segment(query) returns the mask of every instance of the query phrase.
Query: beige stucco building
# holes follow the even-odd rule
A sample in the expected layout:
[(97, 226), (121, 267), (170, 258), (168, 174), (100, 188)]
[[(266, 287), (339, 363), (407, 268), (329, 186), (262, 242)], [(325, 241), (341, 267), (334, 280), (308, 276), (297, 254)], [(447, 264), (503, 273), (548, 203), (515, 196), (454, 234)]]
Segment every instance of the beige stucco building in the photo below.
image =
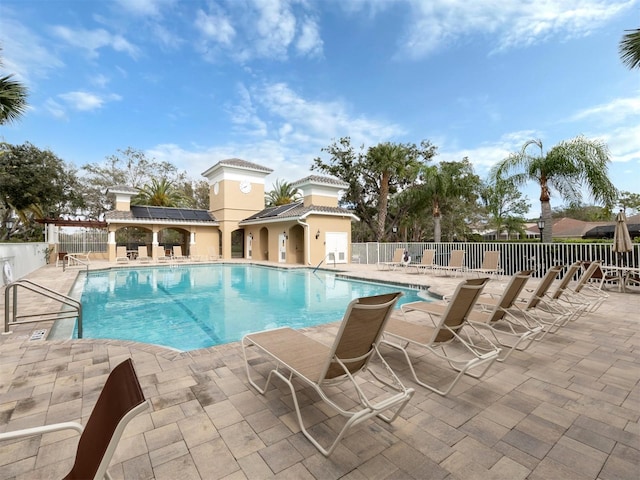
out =
[(354, 214), (338, 205), (339, 192), (347, 188), (347, 184), (335, 178), (311, 175), (291, 184), (302, 193), (302, 200), (287, 205), (265, 208), (265, 178), (273, 171), (269, 168), (240, 159), (228, 159), (220, 162), (203, 172), (210, 186), (210, 210), (204, 210), (145, 206), (131, 206), (131, 199), (138, 190), (124, 186), (114, 186), (107, 193), (114, 196), (115, 209), (107, 213), (105, 218), (109, 234), (108, 256), (112, 262), (116, 257), (116, 232), (125, 227), (135, 227), (148, 231), (147, 250), (155, 259), (159, 248), (166, 248), (161, 239), (163, 230), (170, 229), (180, 232), (182, 251), (193, 258), (227, 259), (242, 258), (283, 263), (316, 266), (325, 259), (330, 263), (346, 263), (350, 260), (351, 220), (358, 220)]

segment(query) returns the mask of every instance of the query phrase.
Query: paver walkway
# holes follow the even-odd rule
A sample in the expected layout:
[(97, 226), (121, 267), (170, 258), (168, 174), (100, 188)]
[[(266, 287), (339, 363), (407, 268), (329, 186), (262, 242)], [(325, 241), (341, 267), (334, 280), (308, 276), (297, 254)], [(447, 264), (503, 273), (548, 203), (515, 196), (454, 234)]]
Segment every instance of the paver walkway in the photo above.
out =
[[(44, 328), (42, 324), (20, 326), (10, 335), (0, 337), (0, 432), (62, 421), (85, 421), (110, 370), (123, 359), (132, 357), (145, 394), (153, 407), (129, 423), (109, 470), (114, 479), (261, 479), (489, 479), (638, 479), (640, 462), (640, 290), (629, 294), (613, 293), (598, 312), (583, 317), (523, 352), (516, 352), (503, 364), (496, 364), (481, 381), (467, 377), (445, 398), (413, 384), (397, 352), (384, 350), (403, 381), (417, 390), (410, 404), (392, 425), (373, 419), (350, 433), (329, 459), (322, 456), (299, 432), (287, 391), (278, 383), (263, 397), (248, 386), (241, 349), (237, 343), (186, 353), (131, 342), (83, 340), (50, 341), (30, 339), (34, 331)], [(17, 442), (0, 442), (0, 479), (60, 478), (70, 467), (78, 435), (58, 432)], [(452, 291), (459, 279), (404, 272), (380, 272), (373, 266), (355, 265), (347, 267), (354, 276), (430, 285), (443, 294)], [(317, 432), (333, 431), (336, 419), (310, 391), (303, 411)], [(67, 292), (77, 272), (47, 266), (28, 278)], [(449, 373), (432, 357), (421, 357), (419, 369), (434, 376)], [(320, 340), (329, 341), (337, 326), (333, 324), (305, 330)]]

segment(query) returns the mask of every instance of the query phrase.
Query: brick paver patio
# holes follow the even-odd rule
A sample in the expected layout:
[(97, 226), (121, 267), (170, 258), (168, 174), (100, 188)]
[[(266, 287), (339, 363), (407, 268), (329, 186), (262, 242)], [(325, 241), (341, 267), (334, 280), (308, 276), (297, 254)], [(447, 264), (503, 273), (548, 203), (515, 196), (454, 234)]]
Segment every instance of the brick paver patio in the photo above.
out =
[[(239, 342), (186, 353), (132, 342), (84, 340), (47, 341), (30, 339), (34, 331), (50, 327), (51, 323), (18, 326), (10, 335), (0, 336), (0, 432), (71, 420), (85, 422), (110, 370), (123, 359), (132, 357), (144, 391), (153, 407), (130, 422), (109, 469), (113, 479), (181, 479), (400, 479), (637, 479), (640, 463), (640, 289), (627, 293), (614, 292), (598, 312), (586, 315), (522, 352), (515, 352), (505, 363), (495, 364), (483, 379), (466, 378), (445, 398), (413, 384), (398, 353), (383, 347), (383, 352), (406, 385), (416, 388), (416, 394), (401, 416), (391, 425), (375, 419), (350, 432), (331, 457), (325, 458), (300, 434), (288, 393), (278, 381), (264, 397), (248, 386)], [(60, 478), (70, 469), (78, 435), (65, 432), (0, 444), (0, 479)], [(354, 276), (433, 286), (439, 293), (450, 293), (460, 279), (403, 271), (381, 272), (375, 266), (353, 265), (346, 267)], [(304, 415), (318, 435), (332, 431), (339, 420), (310, 391), (305, 397)], [(30, 280), (68, 292), (78, 271), (47, 266), (29, 276)], [(419, 361), (419, 369), (427, 375), (449, 374), (435, 358), (425, 355)], [(319, 340), (330, 341), (337, 324), (305, 329)], [(24, 306), (29, 309), (43, 308), (40, 300)], [(490, 282), (498, 288), (503, 279)]]

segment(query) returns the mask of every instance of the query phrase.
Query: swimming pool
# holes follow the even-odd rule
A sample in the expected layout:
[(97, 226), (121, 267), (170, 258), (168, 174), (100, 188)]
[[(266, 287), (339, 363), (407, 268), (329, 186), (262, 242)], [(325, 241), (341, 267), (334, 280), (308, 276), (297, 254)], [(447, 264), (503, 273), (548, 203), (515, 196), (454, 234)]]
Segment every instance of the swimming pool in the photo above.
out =
[(83, 338), (104, 338), (128, 340), (160, 345), (184, 351), (239, 341), (245, 333), (283, 326), (297, 328), (333, 322), (341, 319), (348, 303), (355, 298), (395, 291), (404, 292), (398, 304), (425, 299), (418, 296), (418, 291), (396, 286), (341, 278), (333, 272), (305, 269), (280, 269), (253, 265), (209, 264), (116, 269), (88, 272), (82, 286)]

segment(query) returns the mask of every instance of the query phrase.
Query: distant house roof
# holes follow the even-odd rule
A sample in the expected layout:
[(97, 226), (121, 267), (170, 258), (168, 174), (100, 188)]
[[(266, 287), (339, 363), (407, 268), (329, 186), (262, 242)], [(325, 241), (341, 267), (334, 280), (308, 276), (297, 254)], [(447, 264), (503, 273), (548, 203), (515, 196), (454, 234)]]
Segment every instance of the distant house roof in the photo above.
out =
[(553, 238), (581, 238), (588, 231), (593, 228), (610, 224), (610, 222), (588, 222), (566, 217), (554, 220), (553, 227)]
[(348, 216), (355, 220), (359, 220), (357, 216), (350, 210), (338, 207), (317, 206), (313, 205), (305, 207), (301, 201), (285, 205), (265, 208), (265, 209), (239, 222), (239, 225), (245, 225), (295, 219), (303, 219), (313, 214), (335, 216)]
[(105, 214), (105, 221), (108, 223), (156, 223), (160, 219), (163, 223), (196, 224), (207, 224), (218, 225), (218, 222), (208, 210), (149, 206), (131, 206), (129, 211), (110, 211)]
[[(615, 223), (614, 224), (604, 225), (595, 227), (589, 230), (584, 234), (582, 238), (588, 239), (589, 238), (611, 239), (614, 237)], [(640, 236), (640, 223), (636, 223), (634, 224), (627, 224), (628, 229), (629, 233), (632, 238)]]

